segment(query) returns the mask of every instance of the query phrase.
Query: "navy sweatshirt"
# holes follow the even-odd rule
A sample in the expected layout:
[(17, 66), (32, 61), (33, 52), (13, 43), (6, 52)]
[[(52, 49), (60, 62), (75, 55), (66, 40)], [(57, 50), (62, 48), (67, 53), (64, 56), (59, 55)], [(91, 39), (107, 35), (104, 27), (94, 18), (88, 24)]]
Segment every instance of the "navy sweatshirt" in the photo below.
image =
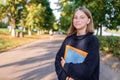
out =
[[(99, 80), (99, 46), (98, 39), (93, 35), (89, 33), (89, 34), (78, 36), (76, 34), (70, 35), (72, 36), (67, 36), (63, 42), (60, 49), (59, 50), (56, 56), (55, 63), (55, 70), (57, 74), (59, 80), (66, 80), (66, 77), (71, 77), (75, 80)], [(88, 53), (88, 54), (83, 63), (79, 63), (75, 64), (71, 63), (65, 63), (64, 67), (62, 68), (60, 61), (61, 61), (61, 57), (63, 57), (65, 52), (65, 49), (66, 45), (69, 45), (84, 51)]]

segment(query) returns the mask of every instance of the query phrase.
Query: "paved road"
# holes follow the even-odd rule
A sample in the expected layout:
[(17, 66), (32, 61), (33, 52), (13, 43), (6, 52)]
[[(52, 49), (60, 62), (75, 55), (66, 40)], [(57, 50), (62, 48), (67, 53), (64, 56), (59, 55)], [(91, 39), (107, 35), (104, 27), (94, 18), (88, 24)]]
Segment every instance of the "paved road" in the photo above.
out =
[[(60, 35), (58, 38), (50, 39), (45, 39), (39, 40), (35, 42), (10, 50), (1, 54), (0, 55), (0, 80), (57, 80), (56, 75), (54, 69), (54, 59), (57, 51), (59, 47), (60, 46), (63, 39), (62, 39)], [(102, 63), (101, 64), (101, 71), (100, 80), (120, 80), (120, 78), (118, 74), (110, 69), (108, 66)]]

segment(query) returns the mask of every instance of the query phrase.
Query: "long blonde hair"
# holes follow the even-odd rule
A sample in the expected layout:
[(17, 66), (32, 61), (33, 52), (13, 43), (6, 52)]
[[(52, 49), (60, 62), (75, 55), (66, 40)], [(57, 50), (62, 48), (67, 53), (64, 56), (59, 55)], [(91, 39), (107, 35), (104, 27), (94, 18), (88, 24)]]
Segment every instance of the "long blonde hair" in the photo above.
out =
[(73, 24), (73, 19), (76, 11), (81, 10), (82, 11), (87, 15), (90, 20), (89, 24), (87, 26), (86, 33), (94, 33), (94, 26), (91, 12), (86, 8), (84, 7), (80, 7), (76, 9), (74, 13), (72, 18), (72, 22), (70, 27), (68, 31), (68, 35), (71, 35), (77, 33), (77, 30), (75, 28)]

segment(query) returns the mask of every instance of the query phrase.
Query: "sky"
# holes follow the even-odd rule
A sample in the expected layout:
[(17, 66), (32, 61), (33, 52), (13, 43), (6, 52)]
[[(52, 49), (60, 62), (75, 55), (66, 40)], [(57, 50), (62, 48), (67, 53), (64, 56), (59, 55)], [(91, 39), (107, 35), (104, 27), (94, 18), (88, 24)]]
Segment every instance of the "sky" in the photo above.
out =
[(57, 0), (49, 0), (50, 2), (50, 6), (53, 10), (53, 12), (57, 20), (60, 18), (60, 11), (56, 10), (56, 9), (60, 8), (56, 5), (58, 4), (54, 4), (59, 1)]

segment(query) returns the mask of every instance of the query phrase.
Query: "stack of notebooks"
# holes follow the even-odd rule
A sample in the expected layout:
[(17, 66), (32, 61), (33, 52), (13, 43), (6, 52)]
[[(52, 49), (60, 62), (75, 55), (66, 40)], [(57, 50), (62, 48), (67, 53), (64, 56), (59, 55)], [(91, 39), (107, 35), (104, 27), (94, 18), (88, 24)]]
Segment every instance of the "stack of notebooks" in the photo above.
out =
[(66, 45), (65, 54), (64, 53), (64, 58), (67, 64), (68, 63), (83, 63), (85, 59), (88, 54), (88, 53), (82, 50), (76, 48), (69, 45)]

